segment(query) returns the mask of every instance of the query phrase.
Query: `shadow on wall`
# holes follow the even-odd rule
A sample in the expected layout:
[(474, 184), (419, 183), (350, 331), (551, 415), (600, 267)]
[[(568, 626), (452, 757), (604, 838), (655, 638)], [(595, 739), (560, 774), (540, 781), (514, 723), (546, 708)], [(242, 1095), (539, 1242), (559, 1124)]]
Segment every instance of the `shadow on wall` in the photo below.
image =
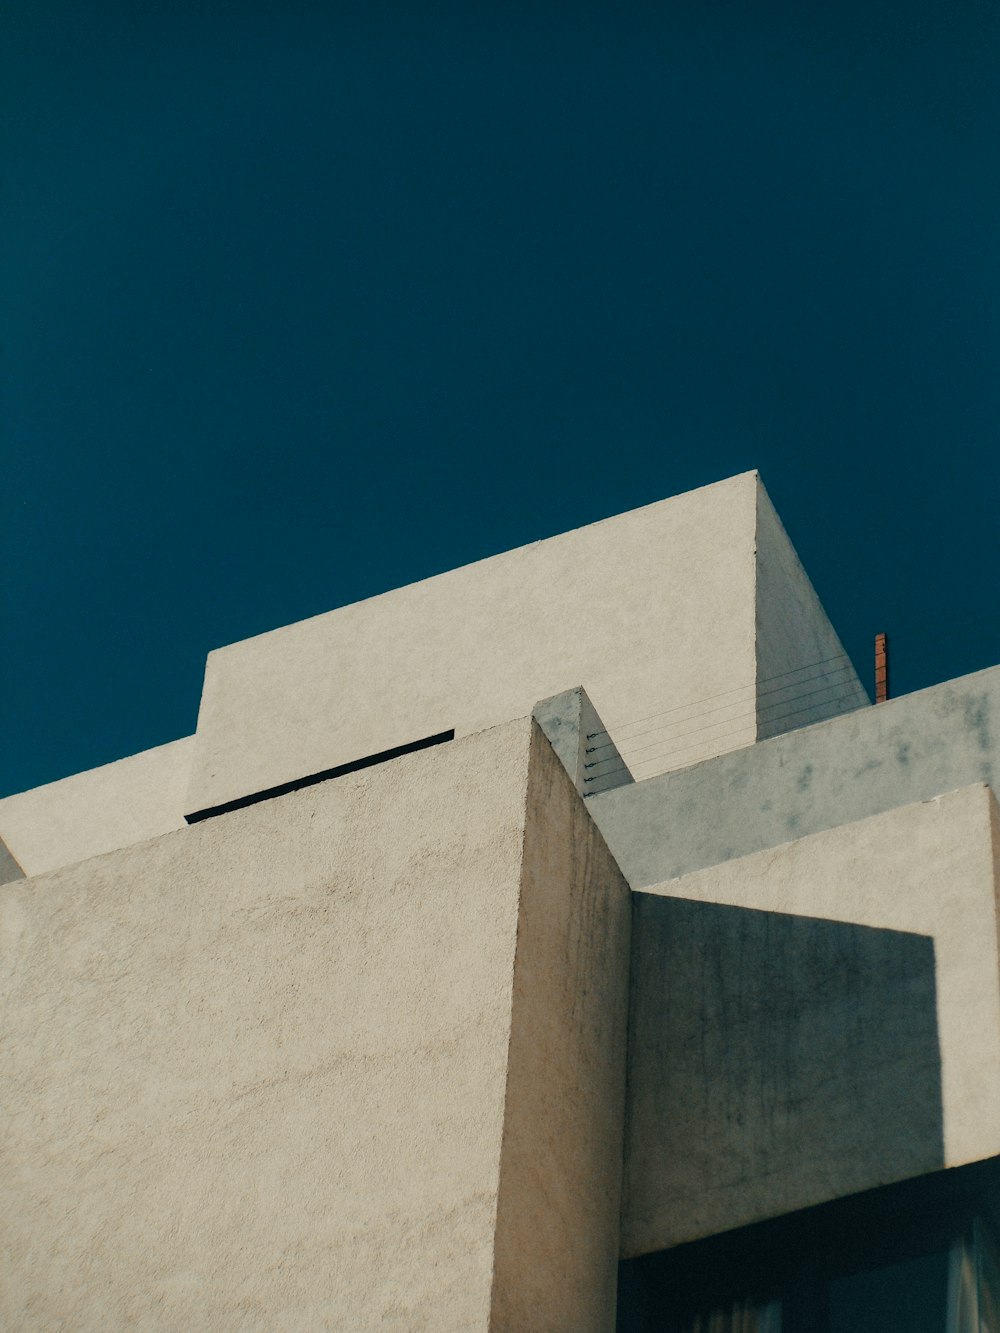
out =
[(633, 896), (632, 983), (629, 1041), (629, 1085), (622, 1239), (623, 1257), (640, 1255), (940, 1168), (944, 1163), (941, 1083), (933, 940), (925, 936), (636, 892)]

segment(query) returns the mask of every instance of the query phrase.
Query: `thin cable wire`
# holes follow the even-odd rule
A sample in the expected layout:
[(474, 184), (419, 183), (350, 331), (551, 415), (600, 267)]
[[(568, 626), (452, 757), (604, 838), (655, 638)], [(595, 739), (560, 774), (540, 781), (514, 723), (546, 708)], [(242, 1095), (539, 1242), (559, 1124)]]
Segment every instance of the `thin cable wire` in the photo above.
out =
[[(714, 698), (720, 698), (727, 694), (737, 693), (742, 689), (753, 689), (757, 685), (768, 685), (770, 681), (783, 680), (785, 676), (795, 676), (805, 670), (810, 670), (814, 667), (822, 667), (834, 661), (849, 661), (847, 653), (837, 653), (832, 657), (821, 657), (815, 661), (777, 673), (773, 676), (765, 676), (758, 681), (753, 680), (744, 685), (733, 685), (728, 689), (720, 689), (716, 694), (708, 694), (685, 704), (676, 704), (669, 708), (665, 708), (656, 713), (648, 713), (643, 717), (634, 717), (628, 722), (620, 722), (619, 726), (631, 726), (639, 722), (649, 721), (653, 717), (661, 717), (665, 713), (673, 713), (682, 708), (694, 708), (698, 704), (706, 704)], [(601, 732), (588, 732), (593, 736), (600, 736)]]
[[(630, 759), (628, 763), (623, 762), (619, 767), (584, 779), (585, 783), (600, 780), (610, 777), (619, 772), (629, 772), (633, 765), (642, 766), (673, 758), (677, 755), (704, 746), (705, 741), (699, 741), (687, 746), (681, 747), (651, 756), (645, 759)], [(784, 720), (802, 713), (811, 711), (817, 705), (811, 704), (805, 707), (773, 719), (771, 721)], [(715, 743), (729, 739), (734, 736), (742, 735), (746, 730), (745, 726), (721, 736), (713, 738)], [(715, 755), (707, 755), (706, 758), (718, 757)], [(755, 715), (750, 714), (744, 716), (751, 717)]]
[[(753, 710), (735, 717), (723, 719), (667, 737), (662, 740), (643, 747), (638, 751), (629, 751), (635, 753), (652, 748), (657, 748), (662, 744), (682, 739), (689, 735), (729, 724), (734, 722), (756, 718), (760, 720), (766, 714), (779, 707), (834, 690), (839, 690), (843, 688), (843, 683), (839, 682), (834, 684), (822, 686), (817, 689), (804, 692), (797, 696), (777, 702), (761, 710)], [(786, 714), (778, 713), (776, 718), (767, 718), (768, 721), (778, 720)]]
[[(769, 713), (790, 703), (834, 690), (844, 690), (849, 682), (841, 680), (792, 696), (777, 700), (759, 709), (754, 709), (675, 733), (636, 751), (632, 749), (632, 743), (648, 735), (663, 731), (668, 728), (696, 721), (717, 709), (709, 710), (692, 718), (680, 719), (653, 727), (628, 737), (621, 737), (596, 746), (587, 747), (585, 753), (596, 754), (602, 749), (614, 747), (620, 752), (636, 753), (672, 741), (682, 739), (686, 736), (754, 717), (766, 720)], [(605, 759), (595, 759), (584, 766), (591, 767), (596, 763), (605, 762), (614, 756), (609, 756)], [(844, 668), (838, 668), (823, 675), (832, 676)], [(741, 706), (736, 703), (728, 707)], [(823, 679), (814, 676), (812, 680)]]
[[(629, 736), (622, 736), (617, 728), (614, 733), (615, 738), (586, 748), (586, 753), (590, 754), (617, 744), (619, 749), (622, 745), (646, 735), (677, 725), (683, 725), (688, 722), (697, 720), (711, 713), (715, 713), (742, 706), (745, 701), (735, 700), (727, 704), (720, 705), (689, 717), (662, 723)], [(848, 665), (834, 668), (827, 672), (823, 672), (798, 682), (790, 683), (770, 691), (765, 691), (758, 695), (758, 699), (773, 694), (782, 694), (790, 689), (852, 669)], [(753, 711), (759, 714), (790, 700), (782, 699)], [(595, 736), (601, 733), (588, 733), (588, 737)], [(824, 685), (821, 689), (832, 688)], [(844, 680), (841, 685), (848, 684)], [(721, 721), (732, 720), (727, 718)]]
[[(687, 708), (691, 708), (724, 696), (763, 685), (836, 661), (844, 661), (846, 665), (851, 666), (849, 654), (841, 653), (827, 658), (816, 660), (757, 681), (753, 681), (718, 692), (687, 703), (677, 705), (615, 726), (616, 730)], [(587, 738), (591, 739), (603, 734), (610, 734), (611, 728), (588, 733)]]

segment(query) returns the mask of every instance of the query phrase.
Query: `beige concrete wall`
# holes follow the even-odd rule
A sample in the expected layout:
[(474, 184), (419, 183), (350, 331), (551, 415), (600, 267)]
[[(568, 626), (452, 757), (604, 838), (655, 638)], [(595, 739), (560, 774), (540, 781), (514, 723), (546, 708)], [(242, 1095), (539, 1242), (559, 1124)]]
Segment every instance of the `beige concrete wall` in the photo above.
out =
[(996, 807), (988, 787), (973, 786), (684, 876), (635, 896), (623, 1253), (636, 1256), (916, 1174), (1000, 1154), (1000, 994), (997, 941)]
[(567, 1333), (609, 1333), (614, 1328), (625, 1099), (625, 1061), (631, 907), (629, 890), (567, 775), (541, 731), (535, 729), (528, 797), (498, 1209), (491, 1329), (517, 1333), (527, 1330), (563, 1330)]
[(27, 875), (37, 875), (183, 827), (183, 807), (189, 780), (194, 737), (189, 737), (0, 800), (0, 836)]
[[(614, 1162), (620, 1157), (625, 889), (566, 774), (534, 723), (523, 720), (0, 889), (2, 981), (0, 1092), (6, 1127), (0, 1147), (0, 1326), (29, 1330), (326, 1330), (606, 1329), (618, 1227)], [(535, 1145), (557, 1128), (561, 1137), (546, 1156)], [(525, 1299), (535, 1307), (530, 1323), (519, 1322)]]
[(23, 1329), (107, 1329), (302, 1330), (335, 1328), (470, 1329), (487, 1327), (524, 816), (528, 731), (526, 723), (293, 795), (2, 890), (6, 937), (0, 1233), (7, 1277), (0, 1287), (0, 1323)]
[(758, 711), (757, 739), (764, 739), (869, 705), (870, 699), (828, 618), (761, 482), (757, 487), (757, 578), (756, 591)]
[[(753, 472), (727, 480), (219, 650), (209, 656), (196, 736), (0, 801), (0, 837), (28, 874), (37, 874), (177, 828), (192, 814), (448, 730), (465, 735), (525, 714), (539, 701), (582, 682), (609, 730), (592, 738), (590, 790), (616, 785), (629, 767), (639, 781), (748, 744), (758, 735), (793, 726), (864, 700), (848, 668), (843, 690), (814, 696), (813, 666), (839, 651), (839, 644)], [(796, 706), (808, 686), (807, 711)], [(764, 713), (756, 719), (757, 688)], [(17, 872), (8, 864), (0, 881)]]
[(752, 715), (754, 688), (754, 547), (756, 476), (747, 474), (525, 547), (213, 652), (208, 658), (187, 812), (204, 809), (454, 727), (460, 736), (527, 713), (539, 701), (581, 683), (613, 734), (626, 736), (638, 778), (753, 740), (755, 723), (749, 715), (719, 743), (711, 730), (701, 732), (703, 701), (735, 686), (745, 691)]

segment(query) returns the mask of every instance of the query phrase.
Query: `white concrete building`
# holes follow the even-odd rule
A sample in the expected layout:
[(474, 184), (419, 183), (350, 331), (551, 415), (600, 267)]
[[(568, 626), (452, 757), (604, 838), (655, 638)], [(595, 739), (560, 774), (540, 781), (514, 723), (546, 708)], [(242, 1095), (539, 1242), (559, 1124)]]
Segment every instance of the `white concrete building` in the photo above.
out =
[(196, 735), (0, 802), (0, 927), (4, 941), (0, 1079), (7, 1130), (0, 1153), (0, 1326), (22, 1329), (275, 1330), (672, 1330), (676, 1333), (969, 1333), (998, 1328), (991, 1237), (1000, 1153), (1000, 968), (997, 925), (999, 669), (872, 708), (754, 473), (744, 475), (210, 653)]

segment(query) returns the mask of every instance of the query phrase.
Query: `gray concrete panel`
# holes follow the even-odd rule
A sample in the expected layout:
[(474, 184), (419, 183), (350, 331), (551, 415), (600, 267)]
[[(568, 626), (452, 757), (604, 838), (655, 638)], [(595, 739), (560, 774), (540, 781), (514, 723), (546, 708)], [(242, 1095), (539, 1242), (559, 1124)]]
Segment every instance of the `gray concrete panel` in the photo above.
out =
[(632, 783), (634, 779), (584, 689), (578, 687), (537, 703), (532, 713), (581, 796), (586, 797)]
[(591, 797), (588, 806), (634, 890), (823, 830), (977, 782), (995, 786), (1000, 777), (1000, 667), (983, 671), (744, 748), (691, 767)]
[(814, 1201), (939, 1169), (944, 1165), (940, 1059), (933, 940), (927, 936), (638, 892), (634, 895), (633, 978), (629, 1033), (629, 1127), (625, 1202), (625, 1255), (647, 1252), (664, 1240), (664, 1213), (674, 1240), (758, 1219), (767, 1199), (782, 1212), (804, 1198)]
[(1000, 1154), (1000, 973), (997, 938), (997, 805), (989, 789), (977, 785), (706, 868), (635, 895), (623, 1255), (646, 1253), (760, 1221), (944, 1166), (957, 1166)]

